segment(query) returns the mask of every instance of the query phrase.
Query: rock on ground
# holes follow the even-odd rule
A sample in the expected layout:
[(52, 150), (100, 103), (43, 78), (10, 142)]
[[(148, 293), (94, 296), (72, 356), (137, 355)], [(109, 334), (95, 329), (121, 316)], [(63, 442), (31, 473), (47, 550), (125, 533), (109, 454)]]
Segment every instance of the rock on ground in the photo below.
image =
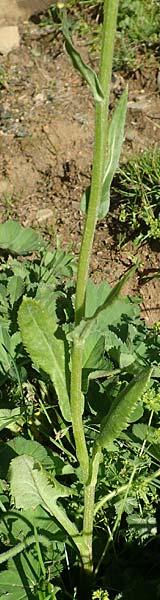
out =
[(19, 33), (18, 28), (17, 26), (4, 26), (0, 27), (0, 54), (5, 55), (6, 55), (13, 50), (19, 47), (20, 43), (20, 37)]
[(18, 20), (20, 19), (24, 20), (32, 15), (37, 13), (43, 11), (47, 10), (51, 4), (51, 0), (0, 0), (0, 26), (5, 25), (13, 25), (17, 24)]

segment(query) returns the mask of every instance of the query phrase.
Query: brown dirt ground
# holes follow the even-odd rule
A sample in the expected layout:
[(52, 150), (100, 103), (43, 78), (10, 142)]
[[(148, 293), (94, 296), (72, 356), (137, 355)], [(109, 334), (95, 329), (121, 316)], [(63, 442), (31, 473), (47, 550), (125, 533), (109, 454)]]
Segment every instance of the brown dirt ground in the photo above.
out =
[[(6, 86), (0, 92), (0, 151), (1, 155), (0, 172), (0, 219), (2, 223), (8, 217), (19, 218), (22, 224), (38, 228), (55, 242), (56, 236), (60, 236), (63, 248), (72, 243), (75, 253), (79, 254), (83, 224), (83, 218), (80, 212), (79, 203), (83, 191), (89, 182), (91, 169), (94, 126), (94, 109), (90, 92), (72, 67), (65, 51), (61, 35), (56, 36), (50, 29), (41, 29), (32, 22), (20, 23), (21, 45), (19, 49), (9, 54), (6, 58), (0, 56), (0, 65), (6, 69), (7, 75)], [(129, 241), (120, 251), (112, 233), (118, 225), (113, 209), (107, 223), (106, 218), (97, 226), (92, 258), (91, 273), (95, 283), (106, 277), (109, 283), (114, 284), (118, 278), (133, 262), (136, 255), (140, 260), (140, 266), (132, 281), (127, 284), (126, 293), (140, 295), (142, 315), (150, 326), (160, 320), (160, 303), (159, 298), (160, 280), (155, 279), (144, 285), (142, 277), (146, 274), (151, 274), (159, 268), (159, 247), (146, 245), (136, 250)], [(141, 56), (137, 57), (137, 64), (144, 65), (129, 75), (117, 74), (111, 93), (111, 108), (115, 105), (116, 98), (127, 83), (129, 84), (129, 101), (123, 155), (124, 160), (138, 151), (154, 147), (160, 140), (159, 107), (159, 96), (156, 84), (157, 60), (152, 53), (149, 60)], [(87, 40), (81, 38), (77, 44), (85, 58), (96, 68), (99, 59), (88, 56)]]

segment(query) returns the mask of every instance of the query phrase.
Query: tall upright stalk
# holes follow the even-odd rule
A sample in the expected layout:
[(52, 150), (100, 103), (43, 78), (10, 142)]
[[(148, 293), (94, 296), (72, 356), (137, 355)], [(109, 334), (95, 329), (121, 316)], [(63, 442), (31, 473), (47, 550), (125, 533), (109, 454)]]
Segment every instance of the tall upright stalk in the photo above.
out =
[[(119, 0), (104, 0), (104, 17), (100, 63), (99, 72), (99, 79), (104, 97), (103, 102), (96, 102), (95, 117), (95, 133), (93, 157), (93, 166), (90, 197), (82, 241), (79, 260), (77, 282), (75, 305), (75, 325), (79, 324), (84, 315), (86, 290), (91, 255), (99, 205), (101, 199), (102, 187), (105, 169), (107, 152), (108, 118), (110, 86), (111, 80), (113, 56)], [(100, 456), (100, 452), (94, 455), (91, 462), (89, 458), (84, 432), (82, 416), (83, 418), (82, 381), (82, 368), (83, 346), (78, 337), (73, 340), (72, 359), (71, 386), (71, 408), (73, 431), (75, 441), (77, 457), (81, 467), (84, 484), (84, 514), (83, 533), (88, 549), (88, 556), (82, 557), (83, 566), (87, 573), (92, 572), (92, 541), (95, 488), (97, 480), (98, 471)], [(89, 586), (85, 591), (85, 600), (90, 597)]]
[(81, 246), (79, 261), (75, 305), (75, 320), (77, 325), (79, 323), (84, 314), (86, 288), (90, 261), (97, 218), (98, 208), (100, 203), (103, 179), (106, 160), (107, 144), (108, 118), (110, 88), (112, 69), (114, 45), (119, 0), (105, 0), (104, 5), (104, 17), (101, 54), (99, 72), (99, 79), (104, 96), (104, 101), (100, 102), (96, 102), (95, 121), (95, 133), (93, 157), (93, 163), (91, 189), (89, 204)]

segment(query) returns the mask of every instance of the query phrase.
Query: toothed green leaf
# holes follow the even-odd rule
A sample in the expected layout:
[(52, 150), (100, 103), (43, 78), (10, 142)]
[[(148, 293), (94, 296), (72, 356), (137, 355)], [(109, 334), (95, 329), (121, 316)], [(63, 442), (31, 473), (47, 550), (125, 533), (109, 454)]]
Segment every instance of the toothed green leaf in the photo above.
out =
[(128, 426), (128, 422), (137, 404), (137, 403), (145, 389), (148, 382), (151, 376), (152, 368), (147, 367), (136, 377), (127, 385), (125, 389), (120, 392), (113, 402), (108, 413), (102, 421), (100, 433), (97, 440), (98, 446), (102, 447), (106, 447), (118, 437), (122, 431), (124, 429)]
[(60, 408), (63, 416), (66, 421), (70, 421), (71, 419), (69, 399), (68, 393), (70, 376), (69, 371), (69, 365), (68, 346), (64, 332), (61, 330), (57, 329), (57, 324), (55, 319), (41, 303), (28, 298), (24, 298), (19, 310), (18, 320), (23, 342), (26, 349), (32, 360), (37, 367), (47, 373), (50, 377), (55, 388), (59, 403)]

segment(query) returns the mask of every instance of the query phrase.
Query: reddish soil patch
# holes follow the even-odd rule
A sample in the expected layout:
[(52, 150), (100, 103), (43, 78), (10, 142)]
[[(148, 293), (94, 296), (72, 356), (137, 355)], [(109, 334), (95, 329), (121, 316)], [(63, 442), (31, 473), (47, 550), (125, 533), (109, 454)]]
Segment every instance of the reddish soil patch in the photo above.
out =
[[(0, 196), (1, 222), (8, 217), (19, 218), (22, 224), (37, 227), (49, 236), (54, 244), (57, 236), (60, 236), (63, 248), (72, 243), (75, 254), (79, 254), (83, 223), (83, 218), (80, 212), (79, 203), (83, 191), (89, 182), (91, 169), (94, 127), (94, 112), (92, 98), (86, 86), (72, 67), (64, 49), (62, 38), (46, 28), (42, 30), (32, 23), (21, 24), (21, 48), (4, 58), (0, 57), (0, 64), (6, 69), (7, 77), (6, 87), (0, 91), (0, 150), (1, 154), (0, 177)], [(140, 266), (136, 275), (127, 286), (125, 292), (139, 294), (142, 299), (141, 305), (142, 315), (149, 325), (160, 320), (159, 279), (154, 279), (143, 286), (143, 275), (152, 273), (159, 268), (159, 249), (146, 245), (137, 250), (133, 249), (131, 241), (122, 249), (118, 251), (115, 233), (118, 223), (116, 215), (112, 209), (108, 223), (106, 219), (97, 225), (91, 268), (91, 272), (96, 283), (105, 277), (113, 285), (127, 267), (132, 265), (136, 254), (140, 260)], [(124, 86), (129, 83), (129, 101), (123, 155), (125, 159), (138, 151), (154, 147), (160, 140), (159, 111), (159, 95), (156, 85), (157, 63), (156, 57), (152, 55), (149, 60), (141, 56), (141, 68), (130, 75), (117, 74), (111, 92), (111, 109)], [(86, 41), (80, 40), (77, 44), (85, 58), (96, 66), (98, 59), (88, 57), (88, 47)]]

